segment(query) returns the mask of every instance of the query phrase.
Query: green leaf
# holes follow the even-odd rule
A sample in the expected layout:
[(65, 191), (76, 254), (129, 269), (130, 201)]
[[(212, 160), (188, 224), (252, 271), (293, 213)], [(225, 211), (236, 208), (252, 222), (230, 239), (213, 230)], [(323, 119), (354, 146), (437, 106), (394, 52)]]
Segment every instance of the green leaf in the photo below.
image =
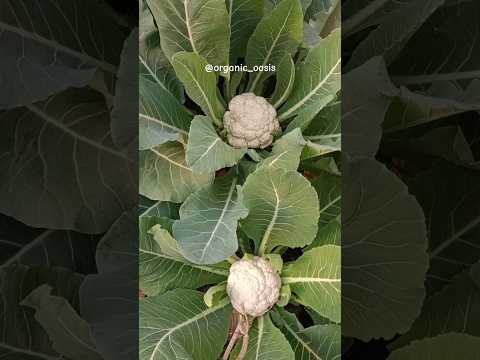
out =
[(187, 136), (191, 120), (191, 116), (181, 104), (178, 99), (176, 82), (178, 81), (167, 68), (161, 68), (154, 65), (150, 64), (146, 58), (139, 56), (139, 123), (138, 127), (139, 135), (139, 146), (140, 150), (145, 150), (151, 148), (169, 141), (177, 140), (181, 134)]
[(305, 170), (313, 172), (313, 174), (320, 175), (329, 174), (338, 176), (342, 175), (339, 169), (339, 165), (334, 157), (325, 157), (323, 158), (308, 160), (303, 161), (302, 166)]
[[(142, 221), (138, 222), (138, 217), (135, 210), (134, 209), (123, 213), (112, 225), (108, 232), (104, 234), (97, 246), (95, 258), (98, 273), (111, 273), (123, 269), (128, 268), (133, 265), (138, 269), (138, 242), (134, 240), (139, 236), (138, 232), (138, 228)], [(131, 277), (136, 276), (136, 272)]]
[(285, 311), (277, 311), (273, 316), (274, 322), (282, 331), (285, 335), (291, 346), (295, 350), (296, 360), (335, 360), (340, 358), (341, 352), (341, 329), (340, 325), (318, 325), (309, 327), (305, 329), (301, 326), (295, 316)]
[(309, 22), (317, 31), (320, 36), (323, 37), (327, 36), (333, 29), (340, 27), (343, 14), (343, 7), (347, 5), (347, 3), (342, 4), (340, 0), (312, 0), (311, 4), (306, 13), (306, 18), (310, 19)]
[(265, 261), (266, 259), (279, 275), (282, 271), (283, 267), (283, 260), (280, 254), (266, 254), (265, 257)]
[(182, 144), (174, 142), (169, 142), (151, 149), (140, 152), (139, 163), (140, 161), (139, 188), (140, 194), (154, 200), (167, 201), (179, 203), (185, 200), (190, 194), (213, 182), (214, 173), (196, 173), (186, 165), (185, 152)]
[(30, 266), (36, 266), (43, 265), (53, 267), (60, 267), (75, 272), (85, 274), (96, 270), (96, 266), (94, 257), (99, 238), (100, 237), (71, 231), (31, 228), (12, 218), (0, 214), (0, 269), (7, 267), (14, 264), (20, 264)]
[(179, 249), (176, 241), (170, 234), (168, 230), (162, 228), (161, 224), (156, 224), (147, 232), (152, 235), (154, 240), (158, 245), (161, 253), (167, 256), (180, 261), (184, 261), (185, 260)]
[(344, 167), (342, 193), (342, 275), (348, 282), (343, 283), (342, 335), (354, 337), (367, 341), (381, 337), (389, 339), (398, 333), (405, 333), (419, 314), (425, 295), (424, 283), (428, 264), (427, 241), (424, 214), (414, 197), (409, 194), (407, 188), (395, 174), (373, 159), (364, 159), (348, 163)]
[[(301, 6), (298, 0), (284, 0), (271, 12), (260, 21), (248, 42), (246, 57), (246, 62), (250, 70), (255, 66), (264, 66), (273, 65), (278, 66), (285, 55), (285, 53), (293, 55), (303, 38), (303, 14)], [(271, 73), (258, 71), (249, 79), (249, 92), (253, 92), (260, 87), (262, 83)]]
[[(419, 154), (431, 155), (438, 158), (442, 158), (452, 163), (475, 166), (475, 157), (471, 147), (465, 135), (460, 126), (443, 126), (431, 130), (420, 137), (409, 137), (407, 140), (402, 137), (398, 140), (403, 145), (409, 146), (412, 151)], [(396, 142), (397, 138), (394, 138), (392, 142)], [(385, 144), (390, 142), (386, 139)]]
[(335, 101), (325, 108), (318, 114), (304, 133), (307, 140), (306, 146), (302, 154), (302, 160), (320, 156), (341, 150), (341, 101)]
[(287, 100), (292, 90), (295, 79), (295, 65), (290, 54), (286, 54), (280, 62), (278, 68), (277, 72), (275, 89), (273, 94), (269, 102), (277, 109)]
[(181, 52), (175, 54), (172, 59), (173, 66), (178, 77), (184, 85), (187, 93), (191, 99), (195, 101), (202, 109), (206, 115), (210, 116), (217, 126), (222, 126), (223, 122), (222, 120), (225, 109), (217, 93), (217, 75), (213, 72), (207, 72), (205, 69), (207, 63), (205, 59), (199, 55), (192, 53)]
[[(0, 131), (2, 138), (0, 145), (0, 212), (13, 217), (31, 226), (44, 228), (73, 230), (88, 234), (105, 232), (124, 210), (136, 205), (138, 184), (133, 175), (136, 171), (137, 165), (124, 152), (118, 151), (111, 138), (111, 127), (109, 110), (102, 95), (88, 88), (77, 89), (71, 88), (40, 103), (31, 104), (26, 107), (0, 112)], [(35, 206), (25, 206), (25, 204), (35, 204)]]
[(264, 0), (227, 0), (227, 6), (229, 13), (231, 29), (230, 44), (230, 63), (235, 65), (237, 58), (244, 58), (248, 40), (252, 34), (263, 15), (263, 8)]
[(310, 105), (302, 109), (289, 123), (285, 132), (289, 132), (297, 128), (304, 130), (310, 125), (320, 111), (330, 103), (336, 97), (333, 95), (329, 95)]
[(248, 149), (236, 149), (227, 144), (220, 138), (212, 124), (212, 121), (207, 116), (196, 116), (192, 122), (190, 129), (186, 153), (187, 164), (195, 171), (202, 172), (213, 172), (226, 167), (230, 167), (236, 164), (243, 156)]
[[(111, 112), (111, 118), (112, 138), (117, 147), (124, 150), (132, 159), (136, 159), (138, 148), (138, 124), (136, 119), (138, 99), (138, 80), (136, 68), (136, 58), (138, 51), (139, 31), (136, 27), (125, 41), (121, 57), (118, 73), (116, 74), (117, 80), (115, 84), (115, 95), (113, 99), (113, 108)], [(111, 95), (105, 85), (104, 95), (107, 103), (111, 107)], [(105, 75), (98, 71), (97, 75), (100, 74)]]
[(145, 0), (140, 0), (139, 3), (139, 47), (138, 51), (139, 55), (146, 59), (150, 64), (157, 64), (158, 67), (168, 67), (169, 62), (162, 50), (160, 44), (160, 38), (158, 30), (150, 10), (147, 5)]
[(464, 1), (446, 0), (423, 24), (411, 38), (399, 56), (391, 66), (392, 74), (400, 75), (394, 79), (403, 85), (433, 83), (440, 81), (459, 81), (467, 79), (478, 79), (479, 75), (478, 61), (476, 55), (480, 42), (477, 34), (480, 30), (479, 16), (480, 12), (480, 4), (476, 1)]
[(317, 157), (332, 153), (337, 152), (341, 150), (341, 134), (334, 135), (325, 135), (313, 136), (309, 137), (306, 143), (305, 148), (302, 154), (302, 159), (308, 159), (313, 157)]
[(319, 215), (318, 198), (315, 190), (305, 178), (295, 171), (286, 172), (282, 170), (269, 167), (265, 167), (256, 171), (248, 177), (243, 188), (245, 204), (250, 212), (248, 217), (241, 222), (242, 228), (249, 237), (253, 239), (260, 254), (268, 253), (275, 247), (279, 245), (291, 247), (301, 247), (310, 243), (314, 238), (317, 231), (317, 223)]
[[(423, 307), (422, 312), (416, 320), (409, 331), (390, 346), (395, 349), (407, 345), (413, 341), (436, 336), (446, 332), (453, 332), (464, 333), (476, 336), (480, 336), (480, 324), (478, 321), (478, 315), (480, 312), (480, 284), (475, 283), (475, 275), (471, 273), (467, 271), (456, 277), (450, 285), (428, 298)], [(480, 261), (472, 267), (472, 270), (480, 269)]]
[(408, 5), (401, 8), (389, 17), (388, 20), (370, 32), (366, 39), (357, 46), (348, 64), (348, 69), (352, 69), (363, 64), (370, 59), (376, 56), (382, 56), (386, 63), (389, 64), (397, 57), (409, 40), (435, 10), (441, 6), (445, 0), (428, 0), (420, 2), (411, 1)]
[(230, 101), (233, 97), (237, 95), (237, 91), (242, 81), (245, 81), (244, 76), (245, 73), (241, 71), (236, 71), (238, 72), (233, 72), (231, 75), (230, 82), (228, 85), (226, 92), (226, 97), (227, 101)]
[(149, 222), (144, 221), (140, 223), (139, 262), (139, 285), (141, 290), (146, 294), (150, 296), (161, 294), (169, 290), (179, 288), (192, 289), (196, 289), (202, 286), (216, 283), (225, 279), (228, 274), (226, 270), (216, 267), (199, 266), (188, 262), (178, 251), (178, 245), (168, 232), (157, 225), (155, 227), (156, 219), (152, 218)]
[[(93, 77), (97, 68), (112, 75), (116, 73), (124, 38), (122, 30), (102, 5), (95, 1), (85, 2), (81, 0), (65, 1), (55, 0), (39, 3), (28, 1), (27, 3), (19, 2), (4, 3), (0, 15), (0, 32), (2, 36), (2, 65), (0, 69), (0, 76), (2, 83), (0, 90), (0, 109), (15, 108), (43, 100), (52, 95), (73, 87), (81, 88), (87, 85)], [(84, 26), (73, 26), (80, 23)]]
[(321, 315), (335, 322), (339, 323), (341, 319), (341, 281), (340, 277), (341, 269), (341, 254), (339, 246), (327, 245), (306, 251), (302, 256), (292, 263), (286, 266), (282, 274), (282, 283), (290, 285), (292, 293), (296, 295), (299, 302), (313, 309)]
[(30, 293), (42, 285), (48, 285), (54, 288), (54, 295), (64, 299), (69, 302), (74, 309), (78, 312), (78, 289), (85, 277), (60, 268), (30, 267), (19, 265), (14, 265), (0, 270), (0, 309), (0, 324), (3, 330), (0, 340), (0, 356), (13, 359), (56, 359), (60, 358), (48, 333), (34, 317), (34, 311), (20, 304)]
[(300, 66), (297, 71), (294, 86), (291, 94), (288, 100), (279, 110), (279, 120), (281, 121), (289, 118), (297, 114), (302, 110), (326, 97), (335, 95), (339, 90), (341, 85), (340, 76), (341, 57), (340, 48), (340, 31), (336, 30), (317, 45), (310, 50), (304, 62)]
[(315, 25), (308, 22), (304, 22), (304, 40), (302, 46), (307, 49), (316, 46), (321, 40), (319, 33), (315, 27)]
[(333, 219), (329, 222), (323, 226), (319, 227), (319, 229), (315, 239), (306, 249), (310, 249), (321, 246), (326, 245), (334, 245), (341, 246), (341, 221), (339, 217)]
[(58, 353), (72, 360), (98, 360), (103, 359), (97, 351), (91, 335), (89, 326), (77, 313), (66, 299), (58, 296), (51, 295), (52, 287), (44, 284), (32, 291), (20, 304), (35, 310), (35, 319), (48, 334), (51, 341), (53, 349)]
[(274, 143), (270, 156), (261, 161), (257, 166), (258, 168), (262, 167), (266, 167), (274, 169), (293, 170), (297, 170), (300, 162), (300, 155), (305, 145), (305, 141), (302, 136), (300, 129), (296, 129), (282, 137)]
[(394, 0), (377, 1), (373, 0), (356, 0), (358, 1), (345, 3), (342, 7), (342, 15), (345, 19), (342, 25), (342, 31), (348, 36), (372, 26), (376, 26), (387, 21), (389, 17), (397, 10), (404, 6), (408, 6), (410, 1), (402, 2), (398, 2)]
[(176, 221), (173, 227), (173, 232), (183, 254), (191, 262), (199, 264), (213, 264), (225, 260), (234, 254), (238, 248), (236, 229), (238, 220), (246, 217), (248, 212), (243, 203), (243, 197), (240, 189), (237, 185), (236, 174), (232, 171), (229, 175), (217, 178), (213, 184), (190, 195), (183, 204), (180, 210), (180, 220)]
[(339, 98), (337, 98), (332, 101), (319, 112), (316, 117), (314, 121), (308, 123), (308, 125), (304, 129), (304, 134), (308, 136), (331, 134), (337, 134), (340, 132), (341, 106), (341, 102)]
[(226, 282), (223, 282), (219, 284), (211, 287), (205, 292), (204, 297), (204, 301), (206, 305), (210, 308), (214, 306), (217, 306), (222, 300), (228, 296), (226, 291), (227, 287), (227, 286)]
[(342, 141), (344, 145), (343, 152), (353, 157), (374, 156), (378, 149), (382, 133), (382, 125), (385, 114), (394, 96), (398, 95), (398, 91), (392, 83), (390, 79), (383, 59), (379, 57), (375, 57), (370, 60), (360, 67), (344, 75), (342, 79), (343, 84), (342, 95)]
[(319, 199), (320, 212), (319, 223), (319, 228), (320, 228), (328, 224), (333, 220), (339, 217), (341, 213), (341, 202), (342, 190), (341, 177), (339, 176), (327, 173), (323, 173), (312, 181), (312, 186), (316, 189)]
[(480, 249), (478, 245), (480, 230), (480, 215), (478, 210), (480, 201), (480, 177), (477, 171), (468, 169), (464, 167), (451, 164), (444, 161), (439, 161), (428, 171), (422, 173), (411, 183), (411, 190), (428, 216), (427, 221), (430, 261), (430, 265), (427, 275), (427, 290), (431, 292), (439, 289), (449, 283), (454, 276), (460, 273), (473, 264), (480, 260)]
[[(295, 331), (298, 332), (304, 330), (304, 327), (295, 314), (284, 309), (278, 308), (274, 308), (270, 313), (273, 323), (283, 332), (283, 328), (286, 324)], [(288, 335), (287, 338), (288, 340)]]
[(290, 302), (291, 296), (291, 289), (289, 284), (287, 284), (281, 286), (279, 297), (277, 301), (276, 305), (280, 307), (285, 307)]
[(429, 338), (417, 341), (408, 346), (393, 352), (388, 358), (388, 360), (415, 360), (419, 359), (426, 360), (448, 360), (452, 359), (473, 360), (478, 360), (478, 350), (480, 347), (480, 338), (463, 334), (451, 333), (447, 333), (433, 338)]
[(150, 297), (140, 302), (140, 344), (140, 360), (182, 359), (201, 360), (218, 358), (227, 339), (231, 306), (225, 301), (211, 308), (207, 308), (203, 301), (203, 293), (191, 290), (176, 289), (163, 295)]
[(98, 350), (104, 358), (123, 360), (129, 359), (127, 354), (138, 353), (138, 338), (130, 336), (138, 331), (138, 322), (131, 319), (138, 319), (138, 291), (127, 284), (138, 284), (138, 240), (138, 216), (135, 208), (130, 211), (122, 214), (112, 226), (100, 242), (97, 248), (96, 258), (98, 273), (88, 275), (83, 282), (80, 289), (80, 315), (88, 322)]
[(167, 1), (147, 0), (159, 30), (162, 49), (171, 62), (175, 54), (181, 52), (192, 52), (205, 58), (210, 65), (229, 65), (229, 47), (230, 37), (229, 18), (224, 0), (175, 0)]
[(451, 116), (471, 111), (476, 111), (480, 110), (480, 102), (477, 95), (480, 91), (480, 81), (476, 80), (471, 82), (468, 88), (462, 94), (455, 94), (457, 98), (449, 98), (448, 96), (436, 95), (434, 88), (426, 93), (412, 92), (406, 88), (402, 87), (398, 96), (392, 103), (389, 108), (385, 118), (385, 122), (383, 127), (385, 132), (397, 131), (424, 124)]
[[(256, 318), (252, 327), (249, 333), (248, 350), (244, 360), (269, 360), (273, 359), (280, 360), (294, 360), (295, 356), (293, 351), (284, 335), (282, 333), (272, 322), (268, 313), (267, 314)], [(240, 344), (237, 345), (230, 358), (234, 360), (240, 351)]]
[(175, 203), (158, 201), (154, 201), (140, 195), (139, 200), (138, 210), (140, 218), (145, 217), (151, 217), (155, 216), (160, 217), (165, 217), (173, 219), (178, 219), (179, 215), (178, 213), (180, 205)]

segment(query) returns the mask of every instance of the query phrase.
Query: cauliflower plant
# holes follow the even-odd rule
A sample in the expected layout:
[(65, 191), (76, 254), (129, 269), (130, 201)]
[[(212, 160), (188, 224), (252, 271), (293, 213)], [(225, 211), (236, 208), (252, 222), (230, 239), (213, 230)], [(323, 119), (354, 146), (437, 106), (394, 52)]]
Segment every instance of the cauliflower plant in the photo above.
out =
[(234, 97), (229, 104), (229, 111), (225, 112), (223, 120), (229, 143), (236, 148), (265, 148), (272, 144), (274, 133), (280, 130), (280, 126), (275, 108), (264, 98), (253, 93), (245, 93)]
[(272, 265), (263, 258), (254, 256), (253, 259), (243, 259), (236, 262), (231, 266), (227, 284), (227, 292), (235, 310), (244, 315), (248, 315), (254, 317), (260, 316), (267, 312), (277, 301), (279, 297), (281, 285), (281, 279)]

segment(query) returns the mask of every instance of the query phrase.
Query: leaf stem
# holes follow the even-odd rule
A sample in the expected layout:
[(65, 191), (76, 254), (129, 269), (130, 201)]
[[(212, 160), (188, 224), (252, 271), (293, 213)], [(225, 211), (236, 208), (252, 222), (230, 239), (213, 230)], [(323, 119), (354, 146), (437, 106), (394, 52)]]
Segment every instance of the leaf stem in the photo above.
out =
[(240, 260), (240, 258), (238, 256), (234, 255), (232, 256), (230, 256), (227, 260), (230, 264), (234, 264), (235, 262)]
[(393, 82), (398, 85), (416, 85), (435, 82), (438, 81), (449, 81), (462, 80), (476, 78), (480, 78), (480, 70), (473, 70), (475, 71), (456, 72), (450, 73), (436, 74), (432, 74), (412, 76), (396, 76), (392, 77)]
[(373, 14), (384, 6), (389, 0), (375, 0), (371, 2), (371, 3), (360, 10), (353, 16), (348, 19), (342, 23), (342, 31), (344, 38), (354, 33), (356, 28)]
[(341, 2), (342, 1), (338, 0), (337, 1), (330, 13), (320, 32), (320, 36), (323, 38), (327, 36), (334, 30), (336, 26), (338, 26), (336, 22), (336, 17), (341, 18)]
[(243, 338), (241, 350), (236, 360), (243, 360), (245, 357), (247, 353), (248, 349), (249, 334), (247, 333)]

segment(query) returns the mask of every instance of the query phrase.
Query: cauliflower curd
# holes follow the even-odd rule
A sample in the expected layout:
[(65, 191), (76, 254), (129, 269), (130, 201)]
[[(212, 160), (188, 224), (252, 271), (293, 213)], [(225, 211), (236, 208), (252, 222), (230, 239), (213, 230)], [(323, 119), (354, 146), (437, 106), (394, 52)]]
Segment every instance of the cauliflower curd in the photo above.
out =
[(227, 291), (234, 309), (242, 314), (257, 317), (262, 315), (268, 311), (278, 300), (281, 286), (281, 281), (280, 277), (270, 263), (260, 257), (255, 257), (251, 260), (242, 259), (236, 262), (231, 266), (227, 284)]
[(229, 143), (236, 148), (264, 148), (270, 146), (273, 140), (273, 134), (280, 129), (275, 108), (264, 98), (251, 93), (246, 93), (236, 96), (229, 102), (229, 111), (225, 112), (223, 121), (226, 130)]

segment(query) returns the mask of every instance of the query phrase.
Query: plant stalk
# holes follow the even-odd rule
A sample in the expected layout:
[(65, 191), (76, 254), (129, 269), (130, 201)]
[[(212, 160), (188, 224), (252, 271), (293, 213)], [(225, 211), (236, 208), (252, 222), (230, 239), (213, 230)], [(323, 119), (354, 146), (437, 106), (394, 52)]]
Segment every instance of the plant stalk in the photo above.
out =
[(475, 71), (458, 72), (438, 74), (434, 74), (411, 76), (395, 76), (392, 78), (393, 82), (397, 85), (417, 85), (435, 82), (438, 81), (452, 81), (469, 79), (476, 78), (480, 78), (480, 70), (473, 70)]
[(384, 6), (389, 0), (375, 0), (360, 10), (353, 16), (342, 23), (342, 32), (344, 37), (351, 35), (359, 25), (367, 19), (373, 14)]

